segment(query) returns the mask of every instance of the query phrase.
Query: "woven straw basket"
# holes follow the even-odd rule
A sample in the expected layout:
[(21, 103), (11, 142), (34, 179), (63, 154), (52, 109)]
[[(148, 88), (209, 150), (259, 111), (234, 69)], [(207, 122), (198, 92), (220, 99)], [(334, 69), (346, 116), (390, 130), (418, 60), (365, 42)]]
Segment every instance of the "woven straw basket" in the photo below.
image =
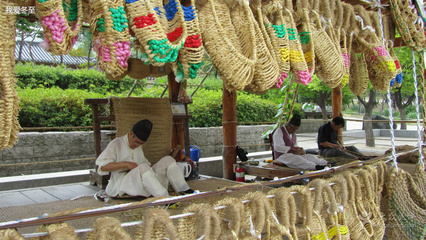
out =
[(351, 53), (351, 61), (349, 83), (349, 88), (351, 92), (355, 95), (359, 96), (363, 94), (365, 94), (364, 93), (368, 87), (368, 72), (365, 61), (365, 57), (362, 53), (359, 59), (358, 59), (354, 50), (352, 50)]

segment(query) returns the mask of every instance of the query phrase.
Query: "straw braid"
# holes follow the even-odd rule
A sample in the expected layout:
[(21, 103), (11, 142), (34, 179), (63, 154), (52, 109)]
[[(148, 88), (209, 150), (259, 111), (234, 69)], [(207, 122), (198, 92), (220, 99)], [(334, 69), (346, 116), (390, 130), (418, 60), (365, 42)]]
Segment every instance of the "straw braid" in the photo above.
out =
[(3, 229), (5, 230), (0, 230), (0, 239), (9, 240), (25, 240), (25, 238), (18, 232), (14, 229)]
[[(15, 58), (14, 56), (16, 28), (15, 30), (16, 15), (12, 14), (0, 14), (0, 32), (7, 33), (7, 35), (3, 34), (2, 40), (0, 44), (0, 69), (1, 73), (0, 80), (0, 150), (12, 147), (18, 139), (18, 134), (20, 127), (18, 120), (20, 106), (19, 105), (19, 99), (15, 89), (16, 89), (16, 79), (14, 70), (15, 64)], [(0, 7), (4, 10), (9, 3), (1, 0)]]
[(390, 0), (390, 9), (391, 15), (395, 23), (396, 28), (398, 32), (401, 36), (405, 43), (412, 49), (418, 52), (424, 50), (425, 46), (425, 39), (423, 21), (418, 15), (415, 7), (410, 6), (411, 0), (404, 1), (396, 0)]
[(244, 206), (240, 199), (232, 198), (226, 198), (216, 202), (215, 207), (222, 206), (226, 206), (226, 208), (221, 209), (216, 212), (221, 220), (221, 233), (218, 239), (229, 240), (238, 239), (241, 234), (242, 225), (245, 214)]
[(126, 8), (128, 12), (129, 21), (131, 28), (139, 42), (143, 51), (146, 55), (150, 64), (154, 66), (162, 66), (166, 63), (173, 62), (177, 59), (179, 51), (182, 48), (187, 37), (187, 26), (185, 22), (184, 12), (179, 1), (175, 0), (168, 1), (164, 6), (162, 1), (139, 0), (139, 1), (126, 0)]
[(424, 239), (426, 236), (426, 225), (424, 224), (426, 221), (426, 210), (418, 206), (411, 198), (409, 194), (409, 189), (407, 186), (407, 181), (411, 176), (400, 168), (393, 167), (390, 171), (387, 183), (387, 189), (388, 193), (387, 197), (389, 208), (387, 218), (387, 224), (393, 226), (387, 231), (388, 238), (393, 239)]
[(348, 196), (348, 188), (346, 179), (340, 174), (338, 174), (328, 179), (329, 184), (330, 183), (335, 183), (333, 186), (333, 190), (335, 193), (336, 200), (339, 211), (337, 215), (337, 223), (339, 227), (338, 237), (345, 240), (349, 240), (351, 236), (349, 230), (347, 218), (346, 214), (347, 214), (345, 210), (349, 207)]
[(64, 239), (77, 240), (79, 239), (76, 234), (73, 228), (68, 226), (66, 223), (60, 222), (58, 223), (54, 223), (52, 224), (39, 226), (37, 229), (37, 232), (47, 232), (49, 236), (37, 237), (31, 239), (35, 240), (54, 239)]
[(88, 233), (86, 237), (86, 240), (100, 240), (117, 239), (130, 240), (131, 238), (129, 234), (121, 227), (120, 222), (120, 221), (114, 218), (110, 217), (104, 217), (102, 218), (98, 218), (94, 223), (94, 230)]
[(201, 31), (199, 25), (198, 15), (195, 9), (195, 0), (191, 0), (189, 7), (182, 6), (184, 14), (185, 23), (187, 28), (187, 35), (188, 35), (182, 48), (180, 49), (178, 57), (177, 62), (173, 62), (173, 68), (178, 82), (187, 79), (192, 79), (196, 78), (198, 69), (203, 65), (204, 49), (203, 44), (202, 46)]
[(90, 1), (90, 23), (92, 35), (92, 39), (94, 43), (94, 49), (97, 53), (98, 57), (98, 63), (102, 70), (104, 70), (106, 74), (114, 78), (123, 74), (127, 69), (128, 65), (127, 60), (130, 56), (130, 38), (128, 26), (128, 23), (124, 9), (123, 2), (119, 0), (100, 0), (98, 1)]
[(41, 45), (45, 47), (46, 50), (56, 55), (68, 54), (72, 49), (74, 44), (78, 38), (78, 34), (82, 26), (83, 14), (82, 0), (70, 0), (66, 1), (58, 0), (50, 0), (48, 1), (36, 0), (36, 10), (44, 31), (45, 40)]
[[(422, 165), (420, 164), (416, 164), (416, 167), (413, 176), (407, 178), (407, 186), (409, 190), (410, 196), (413, 201), (418, 206), (423, 209), (426, 209), (426, 193), (424, 190), (424, 185), (422, 185), (424, 180), (422, 174), (424, 175), (424, 170), (422, 170)], [(423, 171), (423, 173), (421, 172), (419, 171)]]
[(254, 74), (254, 66), (257, 61), (255, 32), (253, 20), (249, 6), (240, 6), (234, 11), (238, 10), (241, 16), (240, 18), (233, 18), (233, 20), (240, 21), (245, 24), (248, 28), (242, 29), (235, 29), (231, 17), (229, 8), (223, 0), (214, 1), (212, 0), (196, 1), (203, 41), (215, 67), (220, 73), (225, 86), (228, 91), (237, 90), (242, 90), (252, 81)]
[[(317, 22), (316, 21), (317, 27), (311, 31), (313, 36), (316, 60), (316, 73), (322, 82), (331, 88), (335, 88), (340, 84), (345, 72), (345, 66), (342, 55), (340, 51), (337, 46), (337, 42), (333, 32), (331, 30), (328, 35), (325, 31), (322, 26), (320, 17), (319, 17), (318, 13), (315, 13)], [(330, 21), (329, 23), (329, 28), (332, 28)]]
[(290, 69), (290, 59), (289, 36), (286, 30), (286, 26), (287, 24), (283, 16), (283, 8), (278, 0), (274, 0), (262, 6), (262, 10), (264, 18), (265, 27), (269, 36), (276, 58), (276, 60), (279, 66), (281, 75), (277, 81), (276, 86), (277, 88), (281, 88), (282, 83), (288, 76)]
[[(254, 11), (255, 13), (253, 17), (254, 19), (254, 25), (256, 41), (257, 60), (255, 65), (255, 69), (253, 81), (251, 82), (245, 90), (249, 90), (255, 92), (261, 92), (269, 89), (276, 84), (280, 74), (279, 69), (278, 63), (274, 53), (271, 41), (267, 32), (265, 28), (264, 18), (259, 2), (258, 6), (253, 6), (255, 7)], [(240, 27), (244, 28), (245, 24)], [(239, 28), (238, 26), (235, 27)]]

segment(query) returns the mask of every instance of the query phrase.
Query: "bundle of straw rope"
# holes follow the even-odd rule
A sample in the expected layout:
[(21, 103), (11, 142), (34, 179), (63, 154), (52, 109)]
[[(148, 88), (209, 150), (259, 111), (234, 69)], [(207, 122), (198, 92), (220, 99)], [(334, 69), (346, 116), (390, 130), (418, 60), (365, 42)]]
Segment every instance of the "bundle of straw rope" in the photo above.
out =
[(288, 189), (292, 192), (297, 192), (293, 196), (295, 200), (296, 204), (297, 213), (296, 218), (296, 227), (297, 239), (311, 239), (312, 228), (319, 227), (317, 226), (313, 226), (312, 216), (313, 202), (311, 193), (308, 187), (299, 185), (293, 185)]
[(126, 1), (126, 6), (128, 13), (130, 25), (140, 45), (141, 50), (146, 54), (147, 60), (151, 65), (158, 66), (162, 66), (166, 63), (173, 62), (177, 59), (179, 51), (183, 46), (188, 34), (187, 25), (185, 22), (185, 16), (180, 2), (176, 0), (167, 1), (163, 7), (163, 1), (141, 0), (139, 1)]
[(127, 61), (130, 56), (130, 39), (127, 16), (124, 10), (123, 1), (117, 0), (100, 0), (98, 1), (90, 1), (90, 26), (92, 35), (92, 39), (94, 43), (94, 49), (97, 53), (99, 66), (105, 71), (106, 75), (112, 76), (114, 78), (123, 75), (127, 69), (128, 65)]
[(284, 187), (283, 187), (268, 191), (268, 195), (275, 195), (275, 198), (271, 199), (271, 204), (273, 211), (276, 216), (275, 221), (272, 221), (271, 228), (271, 235), (275, 240), (274, 236), (278, 239), (282, 239), (282, 236), (286, 236), (289, 240), (293, 239), (297, 239), (297, 231), (296, 227), (297, 213), (296, 203), (294, 198), (289, 189)]
[(186, 7), (182, 5), (182, 9), (184, 13), (185, 24), (187, 28), (187, 37), (182, 48), (180, 49), (178, 57), (176, 62), (173, 62), (173, 68), (178, 82), (183, 81), (186, 79), (192, 79), (196, 78), (198, 69), (203, 65), (204, 52), (204, 48), (202, 44), (201, 31), (199, 25), (198, 15), (195, 8), (195, 0), (191, 0), (190, 5)]
[(276, 87), (280, 88), (283, 82), (288, 76), (290, 69), (290, 55), (289, 40), (289, 36), (286, 29), (287, 24), (283, 16), (283, 8), (278, 0), (274, 0), (262, 5), (262, 10), (264, 19), (263, 20), (267, 32), (271, 41), (272, 46), (274, 54), (280, 70), (280, 76), (276, 83)]
[(72, 49), (74, 44), (78, 38), (78, 34), (82, 26), (83, 14), (82, 0), (69, 0), (65, 1), (59, 0), (36, 0), (36, 9), (44, 31), (45, 40), (42, 46), (45, 46), (46, 50), (56, 55), (68, 54)]
[(299, 16), (301, 23), (298, 27), (298, 34), (305, 60), (307, 64), (308, 70), (311, 75), (315, 72), (315, 51), (313, 41), (311, 22), (309, 17), (310, 7), (308, 0), (296, 0), (297, 14)]
[(399, 33), (406, 44), (412, 49), (416, 51), (422, 51), (426, 47), (425, 42), (425, 36), (424, 31), (423, 20), (419, 16), (415, 7), (411, 0), (407, 0), (403, 1), (399, 0), (390, 0), (390, 9), (391, 15), (395, 23), (396, 28)]
[(359, 59), (357, 56), (354, 50), (353, 49), (350, 53), (351, 55), (349, 84), (349, 88), (351, 92), (355, 95), (359, 96), (363, 94), (364, 94), (368, 87), (368, 72), (365, 60), (365, 58), (364, 54), (361, 54)]
[(179, 239), (179, 234), (176, 227), (170, 218), (169, 214), (166, 210), (162, 209), (149, 209), (144, 212), (144, 222), (138, 226), (135, 232), (135, 238), (138, 239)]
[(196, 214), (184, 218), (180, 218), (178, 223), (179, 235), (180, 239), (198, 239), (203, 236), (203, 239), (218, 239), (221, 232), (219, 215), (217, 213), (210, 204), (192, 204), (186, 208), (185, 207), (184, 213), (188, 213), (191, 212)]
[(218, 239), (229, 240), (238, 239), (239, 235), (242, 230), (242, 220), (245, 216), (245, 212), (243, 203), (238, 199), (229, 197), (218, 201), (215, 205), (215, 207), (225, 206), (225, 208), (222, 208), (216, 211), (221, 221), (221, 232)]
[(339, 227), (338, 238), (348, 240), (351, 236), (348, 225), (348, 219), (346, 210), (349, 205), (349, 196), (347, 182), (344, 177), (340, 174), (337, 174), (326, 180), (330, 186), (333, 182), (333, 190), (335, 194), (336, 201), (339, 211), (337, 215), (337, 223)]
[[(15, 56), (14, 58), (16, 28), (15, 30), (16, 15), (12, 14), (4, 14), (0, 14), (0, 31), (7, 34), (3, 34), (2, 40), (0, 42), (0, 69), (1, 73), (0, 80), (0, 150), (12, 147), (18, 139), (18, 134), (20, 127), (18, 120), (19, 112), (19, 99), (16, 90), (16, 81), (14, 69), (15, 65)], [(11, 4), (3, 0), (0, 4), (1, 9), (4, 9)]]
[[(228, 91), (239, 90), (243, 90), (247, 85), (251, 83), (254, 76), (255, 65), (257, 60), (256, 40), (254, 24), (252, 14), (248, 5), (244, 0), (233, 13), (240, 16), (231, 18), (231, 11), (225, 0), (198, 0), (196, 4), (198, 11), (201, 31), (204, 44), (210, 56), (215, 67), (220, 74), (225, 86)], [(233, 25), (245, 25), (245, 29), (238, 29)], [(238, 21), (236, 24), (232, 21)]]

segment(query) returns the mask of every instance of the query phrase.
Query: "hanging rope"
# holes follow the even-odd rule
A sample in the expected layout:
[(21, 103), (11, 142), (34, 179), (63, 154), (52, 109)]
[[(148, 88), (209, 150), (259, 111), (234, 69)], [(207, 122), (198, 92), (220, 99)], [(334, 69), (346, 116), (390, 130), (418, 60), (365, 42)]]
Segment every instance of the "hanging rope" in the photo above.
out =
[(422, 141), (422, 137), (420, 133), (420, 111), (419, 102), (418, 89), (418, 85), (416, 69), (416, 62), (415, 53), (413, 49), (412, 52), (413, 71), (413, 75), (415, 92), (416, 105), (415, 103), (416, 108), (417, 118), (417, 124), (418, 140), (419, 158), (419, 162), (417, 163), (421, 163), (424, 170), (425, 164), (424, 166), (423, 156), (422, 145), (423, 145)]

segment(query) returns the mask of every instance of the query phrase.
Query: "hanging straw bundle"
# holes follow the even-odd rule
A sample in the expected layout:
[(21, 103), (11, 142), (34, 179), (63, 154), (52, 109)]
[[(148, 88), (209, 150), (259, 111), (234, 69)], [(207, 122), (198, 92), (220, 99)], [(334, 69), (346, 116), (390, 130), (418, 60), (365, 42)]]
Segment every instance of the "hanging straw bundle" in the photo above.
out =
[(358, 28), (355, 35), (357, 41), (360, 45), (365, 55), (366, 60), (369, 64), (367, 66), (370, 81), (377, 91), (387, 91), (390, 86), (390, 82), (396, 75), (396, 68), (395, 63), (393, 59), (387, 50), (371, 29), (372, 29), (372, 25), (368, 14), (364, 8), (358, 5), (353, 8), (357, 13), (357, 18), (361, 24)]
[[(267, 90), (274, 86), (277, 81), (279, 77), (279, 68), (277, 60), (273, 51), (273, 47), (269, 36), (265, 28), (264, 17), (261, 8), (261, 4), (260, 0), (253, 0), (251, 5), (254, 9), (253, 19), (256, 41), (256, 51), (257, 60), (255, 66), (255, 70), (253, 80), (245, 89), (245, 91), (260, 92)], [(241, 18), (237, 15), (234, 15), (236, 7), (231, 10), (231, 15), (233, 20), (235, 24), (239, 23), (243, 25), (238, 26), (234, 26), (239, 29), (243, 29), (247, 28), (245, 23), (239, 21), (235, 21), (236, 18)]]
[(365, 92), (368, 87), (368, 72), (365, 60), (365, 58), (364, 54), (360, 54), (360, 58), (357, 57), (355, 52), (353, 49), (351, 52), (351, 64), (350, 68), (349, 87), (350, 91), (355, 95), (360, 96), (365, 93)]
[[(314, 187), (313, 194), (313, 209), (311, 233), (312, 239), (330, 239), (334, 238), (338, 239), (342, 239), (342, 236), (349, 237), (348, 226), (340, 226), (339, 223), (338, 215), (340, 211), (337, 205), (335, 195), (333, 191), (326, 180), (320, 179), (315, 179), (309, 183), (307, 187)], [(325, 204), (329, 202), (329, 206)]]
[(349, 231), (347, 213), (346, 209), (349, 207), (348, 197), (349, 197), (347, 182), (344, 177), (340, 174), (334, 174), (331, 178), (327, 179), (329, 185), (333, 183), (333, 192), (335, 193), (336, 203), (338, 207), (339, 211), (337, 215), (337, 221), (339, 228), (339, 235), (337, 235), (340, 239), (349, 240), (351, 236)]
[(78, 34), (82, 26), (83, 14), (82, 0), (69, 0), (65, 1), (59, 0), (48, 0), (50, 1), (36, 0), (36, 9), (44, 31), (45, 40), (41, 45), (48, 51), (55, 55), (68, 54), (72, 49), (74, 44), (78, 38)]
[(47, 232), (49, 236), (37, 237), (31, 239), (35, 240), (54, 239), (62, 239), (77, 240), (79, 239), (76, 234), (73, 228), (68, 226), (66, 223), (60, 222), (58, 223), (54, 223), (52, 224), (39, 226), (37, 229), (37, 232)]
[(177, 59), (179, 51), (182, 47), (187, 37), (187, 26), (184, 17), (184, 12), (180, 3), (178, 0), (171, 0), (166, 2), (163, 7), (163, 1), (155, 0), (140, 0), (138, 1), (126, 1), (126, 6), (129, 18), (130, 25), (141, 46), (141, 50), (146, 54), (146, 57), (150, 64), (154, 66), (162, 66), (166, 63), (173, 62)]
[(411, 0), (407, 0), (403, 1), (399, 0), (390, 0), (390, 9), (391, 15), (395, 23), (396, 28), (398, 32), (401, 36), (405, 43), (412, 49), (417, 52), (422, 51), (426, 47), (425, 42), (424, 26), (424, 22), (418, 14), (416, 8), (413, 4)]
[(387, 224), (392, 227), (388, 228), (388, 238), (393, 239), (426, 239), (426, 210), (417, 205), (410, 196), (409, 189), (411, 175), (400, 168), (394, 167), (390, 169), (389, 178), (386, 185), (387, 187), (387, 199), (388, 203), (387, 220)]
[(94, 43), (94, 48), (98, 56), (98, 64), (105, 72), (105, 73), (113, 78), (120, 76), (127, 70), (128, 65), (127, 60), (130, 56), (130, 38), (126, 13), (124, 10), (123, 2), (119, 0), (108, 1), (106, 0), (101, 0), (97, 1), (90, 1), (90, 23), (92, 35), (92, 39)]
[[(229, 7), (224, 0), (201, 0), (196, 2), (199, 15), (200, 27), (202, 31), (202, 36), (206, 49), (210, 56), (215, 67), (220, 74), (225, 86), (228, 91), (238, 90), (242, 90), (252, 81), (254, 74), (254, 67), (257, 60), (256, 40), (254, 24), (252, 14), (249, 7), (245, 1), (236, 7), (239, 12), (239, 18), (235, 17), (231, 19), (231, 15)], [(245, 25), (245, 29), (238, 29), (233, 25)], [(235, 24), (233, 21), (239, 21)]]
[(273, 51), (280, 70), (280, 75), (275, 87), (281, 88), (282, 83), (288, 76), (290, 69), (290, 57), (289, 38), (289, 34), (287, 33), (286, 26), (288, 25), (285, 21), (283, 14), (283, 8), (278, 0), (274, 0), (262, 6), (262, 12), (264, 17), (263, 21), (267, 32), (271, 41)]
[[(15, 64), (14, 49), (15, 51), (15, 37), (16, 33), (15, 29), (16, 15), (12, 14), (0, 14), (0, 31), (7, 34), (3, 34), (0, 43), (0, 69), (1, 73), (0, 80), (0, 150), (12, 147), (18, 139), (18, 134), (20, 127), (18, 120), (20, 106), (19, 105), (19, 99), (16, 90), (16, 79), (14, 70)], [(0, 7), (4, 10), (9, 3), (1, 0)]]
[(129, 234), (121, 227), (121, 225), (120, 221), (114, 218), (110, 217), (104, 217), (102, 218), (98, 218), (95, 222), (93, 228), (94, 226), (94, 231), (89, 232), (86, 238), (86, 240), (101, 240), (116, 239), (131, 240), (131, 238)]
[(135, 239), (163, 239), (167, 238), (168, 239), (175, 240), (179, 239), (179, 237), (177, 229), (170, 218), (169, 214), (166, 210), (162, 209), (150, 209), (145, 211), (143, 215), (144, 219), (143, 223), (138, 226), (135, 232)]
[(307, 0), (298, 0), (296, 3), (297, 10), (297, 14), (301, 20), (301, 24), (298, 28), (299, 32), (298, 34), (304, 56), (310, 75), (312, 75), (315, 71), (315, 54), (313, 40), (311, 23), (309, 15), (310, 9), (309, 11), (310, 5)]
[(297, 26), (295, 21), (293, 17), (293, 6), (291, 0), (283, 0), (283, 14), (285, 21), (288, 25), (286, 30), (289, 38), (290, 46), (290, 68), (296, 77), (297, 81), (305, 85), (309, 84), (312, 80), (312, 75), (309, 71), (303, 51), (301, 44), (298, 38)]
[(382, 215), (380, 211), (380, 205), (376, 204), (376, 200), (375, 189), (377, 185), (377, 180), (375, 177), (376, 173), (376, 169), (372, 168), (367, 170), (365, 169), (359, 171), (358, 173), (360, 181), (362, 184), (362, 189), (364, 198), (363, 199), (366, 209), (370, 214), (369, 218), (370, 218), (373, 227), (374, 233), (371, 239), (383, 239), (385, 231), (385, 223)]
[(183, 81), (186, 79), (192, 79), (196, 78), (198, 69), (203, 65), (204, 49), (203, 44), (202, 46), (201, 31), (199, 25), (198, 16), (195, 9), (195, 0), (191, 0), (190, 5), (186, 7), (182, 5), (182, 9), (184, 14), (185, 23), (187, 28), (187, 37), (182, 48), (180, 49), (177, 61), (173, 63), (173, 68), (178, 82)]
[(197, 214), (178, 219), (178, 227), (179, 235), (180, 239), (198, 239), (202, 237), (207, 240), (214, 239), (218, 239), (221, 232), (220, 221), (219, 217), (217, 213), (210, 204), (192, 204), (184, 209), (184, 213), (195, 213)]
[(370, 239), (374, 233), (373, 226), (370, 219), (371, 214), (368, 212), (364, 206), (362, 190), (361, 189), (361, 184), (359, 180), (352, 171), (346, 171), (342, 173), (347, 183), (348, 191), (348, 206), (345, 210), (345, 215), (347, 219), (348, 228), (352, 239)]
[(311, 239), (312, 229), (319, 227), (317, 226), (313, 226), (312, 211), (313, 202), (312, 201), (312, 196), (310, 191), (308, 187), (299, 185), (294, 185), (289, 188), (290, 192), (297, 192), (293, 196), (296, 203), (296, 212), (297, 212), (296, 216), (290, 216), (296, 218), (296, 227), (297, 239), (302, 240), (307, 239)]
[(290, 188), (282, 187), (277, 189), (272, 190), (267, 194), (274, 194), (275, 198), (273, 199), (275, 207), (274, 206), (275, 211), (277, 224), (272, 223), (272, 232), (273, 232), (275, 225), (279, 230), (280, 235), (277, 239), (282, 239), (282, 235), (285, 235), (289, 240), (293, 239), (297, 239), (297, 231), (296, 227), (297, 215), (297, 209), (295, 200), (293, 196), (290, 191)]
[[(345, 67), (340, 48), (338, 48), (338, 41), (336, 38), (331, 21), (328, 21), (327, 25), (328, 33), (323, 28), (319, 14), (314, 10), (313, 11), (314, 15), (315, 27), (312, 27), (312, 33), (315, 52), (316, 63), (316, 67), (315, 72), (321, 81), (325, 84), (331, 88), (337, 87), (340, 84), (345, 72)], [(323, 1), (321, 5), (328, 5), (327, 1)]]
[(266, 197), (266, 195), (261, 192), (252, 192), (245, 195), (244, 199), (250, 200), (244, 204), (244, 208), (246, 214), (243, 220), (242, 231), (242, 239), (249, 239), (253, 237), (261, 237), (262, 232), (266, 232), (268, 237), (272, 233), (270, 232), (271, 214), (271, 207), (269, 201)]
[(232, 240), (237, 239), (241, 236), (242, 224), (245, 217), (245, 213), (244, 206), (240, 199), (232, 198), (227, 198), (220, 200), (215, 204), (215, 208), (221, 206), (225, 206), (225, 208), (221, 208), (216, 212), (221, 220), (221, 233), (218, 238), (219, 239), (228, 240)]

